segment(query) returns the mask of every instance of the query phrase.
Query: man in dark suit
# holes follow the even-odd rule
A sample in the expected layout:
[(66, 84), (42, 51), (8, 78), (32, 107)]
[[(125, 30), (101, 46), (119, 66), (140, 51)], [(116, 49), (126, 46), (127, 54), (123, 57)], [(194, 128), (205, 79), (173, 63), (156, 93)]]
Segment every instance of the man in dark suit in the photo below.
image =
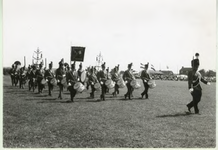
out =
[(48, 88), (49, 96), (52, 96), (51, 92), (53, 89), (53, 84), (51, 84), (51, 80), (55, 77), (54, 74), (53, 70), (52, 69), (53, 65), (52, 61), (49, 65), (49, 67), (45, 72), (45, 79), (48, 80)]
[(9, 72), (11, 79), (12, 87), (15, 83), (14, 84), (15, 80), (14, 82), (15, 74), (14, 76), (15, 70), (15, 64), (12, 64), (12, 67)]
[(90, 85), (91, 85), (91, 89), (90, 98), (94, 98), (94, 94), (95, 90), (96, 90), (94, 86), (96, 82), (97, 84), (98, 80), (97, 77), (94, 72), (94, 68), (92, 67), (90, 70), (90, 75), (88, 76)]
[(200, 102), (202, 94), (202, 89), (200, 85), (200, 81), (204, 83), (205, 84), (211, 85), (210, 84), (210, 83), (205, 80), (204, 79), (198, 71), (199, 63), (200, 65), (198, 57), (200, 55), (197, 53), (194, 55), (198, 58), (192, 60), (191, 63), (192, 67), (192, 71), (189, 71), (188, 76), (188, 87), (191, 94), (193, 98), (193, 99), (188, 105), (187, 103), (188, 111), (191, 112), (191, 108), (194, 107), (195, 114), (199, 114), (198, 103)]
[(148, 99), (148, 91), (149, 87), (148, 82), (150, 79), (150, 77), (147, 71), (149, 64), (148, 62), (144, 67), (144, 69), (141, 73), (141, 78), (144, 85), (144, 91), (141, 93), (142, 99), (145, 94), (145, 98)]
[(125, 71), (123, 75), (123, 79), (126, 83), (127, 89), (127, 93), (124, 95), (126, 100), (127, 96), (129, 99), (133, 99), (131, 98), (132, 94), (133, 90), (134, 90), (130, 83), (131, 83), (131, 81), (135, 79), (132, 70), (131, 72), (132, 64), (131, 62), (129, 65), (128, 63), (128, 69)]
[(105, 69), (106, 68), (105, 63), (106, 65), (105, 61), (101, 66), (102, 68), (103, 69), (99, 71), (97, 75), (98, 81), (100, 82), (101, 86), (102, 94), (101, 92), (100, 98), (101, 100), (105, 100), (105, 96), (106, 88), (107, 88), (105, 84), (105, 83), (107, 79), (107, 73)]

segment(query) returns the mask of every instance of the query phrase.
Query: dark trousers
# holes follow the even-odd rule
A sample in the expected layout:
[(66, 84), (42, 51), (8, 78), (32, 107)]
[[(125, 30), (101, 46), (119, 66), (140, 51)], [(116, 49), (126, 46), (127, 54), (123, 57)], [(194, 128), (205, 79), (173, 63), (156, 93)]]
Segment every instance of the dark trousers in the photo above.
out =
[(129, 82), (126, 84), (127, 88), (127, 94), (126, 92), (125, 97), (129, 97), (127, 98), (131, 99), (132, 93), (134, 89), (133, 88), (130, 84), (130, 82)]
[(107, 87), (105, 84), (101, 84), (101, 90), (102, 92), (100, 98), (104, 100), (105, 100), (105, 95)]
[(116, 82), (114, 89), (113, 95), (119, 94), (119, 87)]
[(49, 96), (53, 95), (51, 93), (52, 89), (53, 91), (53, 86), (49, 81), (48, 84), (48, 88)]
[(41, 80), (37, 80), (38, 92), (38, 93), (42, 93), (42, 91), (44, 87), (44, 86), (45, 85), (41, 84)]
[(11, 79), (12, 87), (14, 84), (14, 77), (15, 76), (11, 75)]
[(60, 83), (58, 83), (59, 89), (59, 94), (58, 98), (62, 99), (62, 97), (63, 85)]
[(143, 82), (144, 86), (144, 90), (141, 94), (143, 97), (145, 95), (147, 99), (148, 97), (148, 92), (149, 86), (147, 82)]
[(191, 94), (193, 98), (193, 100), (186, 106), (190, 108), (194, 107), (194, 109), (195, 113), (199, 113), (198, 104), (200, 102), (202, 94), (202, 91), (200, 90), (194, 90)]
[(71, 101), (74, 101), (74, 98), (77, 92), (73, 87), (74, 86), (69, 86), (68, 88), (70, 92)]
[(91, 90), (90, 97), (93, 98), (94, 98), (94, 93), (96, 89), (95, 90), (94, 85), (91, 84)]

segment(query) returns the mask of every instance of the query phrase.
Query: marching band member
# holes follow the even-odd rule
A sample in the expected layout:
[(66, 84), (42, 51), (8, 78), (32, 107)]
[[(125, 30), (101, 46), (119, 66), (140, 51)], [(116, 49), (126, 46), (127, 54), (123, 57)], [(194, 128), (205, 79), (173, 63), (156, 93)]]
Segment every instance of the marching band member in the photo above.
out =
[(105, 62), (101, 65), (102, 69), (102, 70), (98, 72), (97, 77), (101, 85), (102, 92), (100, 96), (101, 101), (102, 100), (105, 100), (105, 96), (106, 88), (107, 88), (105, 84), (105, 83), (107, 79), (107, 73), (105, 69)]
[(12, 87), (15, 83), (15, 82), (14, 78), (15, 80), (15, 74), (14, 76), (15, 70), (15, 64), (12, 64), (12, 67), (9, 72), (11, 79)]
[(113, 96), (117, 96), (115, 95), (119, 94), (119, 87), (117, 83), (119, 80), (118, 67), (117, 65), (114, 69), (113, 73), (112, 74), (112, 79), (115, 83), (114, 92), (113, 91)]
[(62, 79), (66, 76), (64, 68), (64, 61), (62, 58), (61, 61), (59, 63), (59, 68), (57, 69), (55, 74), (57, 74), (55, 76), (57, 80), (57, 84), (59, 87), (59, 94), (58, 98), (62, 99), (63, 84), (61, 82)]
[(25, 79), (26, 81), (25, 77), (26, 78), (25, 72), (24, 71), (25, 67), (23, 67), (19, 69), (19, 87), (23, 89), (24, 89)]
[(148, 82), (150, 79), (150, 77), (147, 71), (149, 63), (147, 63), (146, 65), (145, 63), (144, 69), (141, 73), (141, 78), (144, 85), (144, 91), (141, 93), (142, 99), (145, 94), (145, 98), (148, 99), (148, 91), (149, 87)]
[(41, 82), (44, 77), (44, 73), (43, 64), (42, 61), (39, 65), (39, 68), (36, 72), (37, 83), (38, 89), (38, 93), (42, 93), (42, 91), (44, 87), (44, 86)]
[(77, 71), (78, 79), (79, 77), (79, 83), (80, 81), (83, 85), (85, 83), (81, 81), (81, 76), (83, 71), (82, 67), (82, 63), (80, 63), (79, 68)]
[(132, 63), (131, 63), (129, 64), (128, 65), (128, 69), (124, 72), (123, 77), (123, 79), (126, 83), (127, 89), (127, 93), (124, 95), (126, 100), (127, 96), (130, 100), (131, 99), (132, 93), (134, 89), (133, 88), (130, 84), (133, 79), (134, 81), (134, 76), (132, 70), (131, 72)]
[(192, 67), (192, 71), (189, 71), (188, 76), (188, 87), (191, 94), (193, 98), (193, 99), (190, 103), (186, 105), (188, 107), (188, 111), (191, 112), (191, 108), (194, 107), (195, 114), (199, 114), (198, 103), (200, 102), (202, 94), (202, 89), (200, 85), (200, 81), (204, 83), (205, 84), (211, 85), (210, 84), (210, 83), (205, 80), (204, 79), (201, 75), (200, 72), (197, 71), (199, 66), (199, 59), (198, 59), (199, 54), (197, 52), (195, 55), (197, 58), (192, 60), (191, 63)]
[(32, 69), (30, 73), (30, 83), (31, 87), (29, 89), (30, 91), (32, 87), (33, 88), (33, 92), (34, 92), (37, 84), (36, 83), (36, 66), (34, 65), (32, 65)]
[(49, 91), (48, 95), (51, 96), (52, 96), (51, 92), (53, 89), (53, 84), (51, 84), (51, 80), (55, 77), (54, 74), (53, 69), (52, 71), (53, 63), (52, 61), (49, 65), (49, 67), (45, 72), (45, 79), (48, 80), (48, 93)]
[(71, 66), (71, 70), (68, 72), (66, 78), (68, 86), (69, 84), (68, 88), (70, 92), (70, 94), (71, 100), (67, 101), (68, 102), (74, 102), (74, 98), (77, 92), (74, 88), (75, 83), (76, 83), (78, 78), (77, 75), (75, 67), (75, 61)]
[(26, 75), (28, 82), (28, 86), (30, 92), (31, 89), (31, 81), (30, 83), (31, 73), (32, 69), (30, 65), (29, 64), (28, 69)]
[(94, 71), (94, 70), (93, 66), (90, 70), (90, 74), (88, 78), (89, 78), (89, 82), (91, 86), (91, 90), (92, 90), (90, 94), (90, 98), (94, 98), (94, 94), (95, 90), (96, 90), (94, 86), (96, 82), (97, 84), (98, 80), (97, 77)]

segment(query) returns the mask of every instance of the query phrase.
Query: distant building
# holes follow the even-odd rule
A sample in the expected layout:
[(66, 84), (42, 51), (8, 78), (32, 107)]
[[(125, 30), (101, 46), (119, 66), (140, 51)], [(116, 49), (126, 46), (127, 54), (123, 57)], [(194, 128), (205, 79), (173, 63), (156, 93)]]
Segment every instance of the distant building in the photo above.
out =
[(161, 70), (159, 71), (163, 73), (163, 75), (173, 75), (174, 74), (173, 71), (167, 70)]
[(188, 72), (192, 70), (192, 68), (184, 67), (182, 67), (179, 72), (180, 75), (188, 75)]

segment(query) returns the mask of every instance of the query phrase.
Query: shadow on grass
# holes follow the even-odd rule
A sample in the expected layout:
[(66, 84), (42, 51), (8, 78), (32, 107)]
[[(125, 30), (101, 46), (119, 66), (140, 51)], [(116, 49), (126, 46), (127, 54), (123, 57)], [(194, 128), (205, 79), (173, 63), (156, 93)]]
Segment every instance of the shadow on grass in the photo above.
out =
[(161, 118), (170, 117), (174, 117), (187, 116), (194, 114), (192, 113), (184, 112), (186, 113), (179, 113), (173, 114), (163, 115), (157, 116), (155, 117)]

